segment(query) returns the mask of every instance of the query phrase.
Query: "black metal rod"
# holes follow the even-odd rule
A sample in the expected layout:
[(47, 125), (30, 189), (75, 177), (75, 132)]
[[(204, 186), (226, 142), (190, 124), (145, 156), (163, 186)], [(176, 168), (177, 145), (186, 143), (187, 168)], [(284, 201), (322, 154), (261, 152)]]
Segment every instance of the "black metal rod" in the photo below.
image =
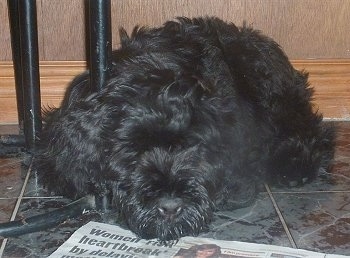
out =
[(109, 70), (111, 63), (112, 46), (111, 33), (111, 4), (110, 0), (89, 0), (89, 20), (90, 24), (89, 28), (90, 38), (90, 86), (92, 91), (99, 91), (104, 85), (109, 75)]
[(18, 5), (19, 9), (20, 41), (20, 46), (22, 70), (22, 75), (24, 111), (24, 131), (26, 143), (26, 147), (28, 151), (32, 151), (35, 147), (36, 137), (41, 130), (41, 109), (40, 86), (39, 63), (38, 40), (37, 23), (36, 0), (20, 0)]
[(12, 54), (14, 70), (15, 81), (16, 93), (17, 107), (18, 117), (18, 121), (20, 132), (20, 134), (23, 134), (24, 112), (23, 94), (22, 73), (21, 57), (20, 46), (20, 28), (19, 21), (18, 4), (18, 0), (7, 0), (8, 7), (9, 21), (10, 26), (11, 40)]

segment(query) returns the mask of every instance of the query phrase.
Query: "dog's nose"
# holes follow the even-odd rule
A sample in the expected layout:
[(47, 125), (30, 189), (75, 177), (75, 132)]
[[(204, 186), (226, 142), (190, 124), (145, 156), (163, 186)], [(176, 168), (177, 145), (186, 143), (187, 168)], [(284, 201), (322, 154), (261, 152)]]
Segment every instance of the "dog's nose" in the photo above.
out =
[(173, 219), (177, 216), (182, 212), (183, 204), (183, 203), (182, 199), (178, 198), (161, 198), (158, 203), (158, 207), (157, 207), (159, 212), (164, 218), (169, 219)]

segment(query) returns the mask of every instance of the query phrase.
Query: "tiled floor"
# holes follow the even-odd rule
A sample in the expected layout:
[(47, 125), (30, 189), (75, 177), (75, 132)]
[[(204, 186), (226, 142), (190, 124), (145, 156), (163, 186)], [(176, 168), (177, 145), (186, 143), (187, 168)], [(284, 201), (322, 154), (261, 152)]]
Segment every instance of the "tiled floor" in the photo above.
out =
[[(310, 185), (294, 189), (268, 188), (266, 192), (261, 193), (255, 204), (248, 208), (241, 209), (231, 212), (221, 212), (216, 214), (216, 218), (209, 232), (200, 236), (220, 239), (244, 241), (295, 247), (315, 251), (334, 254), (350, 255), (350, 122), (338, 123), (339, 129), (335, 162), (332, 173), (323, 175)], [(23, 164), (28, 163), (26, 156), (22, 156), (0, 159), (0, 222), (6, 222), (13, 216), (21, 218), (35, 214), (42, 213), (65, 204), (67, 200), (60, 198), (45, 198), (37, 187), (34, 176), (29, 177), (29, 181), (25, 184), (29, 168)], [(101, 221), (111, 220), (110, 218), (95, 212), (90, 212), (77, 219), (68, 221), (52, 229), (2, 241), (0, 256), (5, 257), (46, 257), (65, 241), (77, 228), (90, 220)], [(13, 130), (13, 127), (0, 126), (0, 134)], [(17, 214), (13, 215), (13, 211), (17, 209), (19, 203)]]

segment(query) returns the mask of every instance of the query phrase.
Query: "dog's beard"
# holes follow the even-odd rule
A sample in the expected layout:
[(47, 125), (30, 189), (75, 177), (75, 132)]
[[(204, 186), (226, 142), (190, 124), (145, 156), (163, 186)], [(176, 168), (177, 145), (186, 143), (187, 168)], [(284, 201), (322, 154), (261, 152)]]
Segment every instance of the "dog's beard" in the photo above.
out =
[(202, 205), (190, 203), (183, 206), (181, 212), (177, 215), (171, 218), (162, 216), (156, 204), (149, 207), (142, 207), (140, 202), (140, 204), (127, 207), (127, 215), (126, 219), (129, 227), (133, 231), (140, 237), (145, 239), (156, 238), (167, 241), (168, 240), (178, 239), (183, 236), (190, 235), (194, 236), (206, 230), (212, 216), (212, 210), (209, 205)]
[[(120, 207), (120, 211), (130, 229), (136, 233), (139, 237), (146, 238), (156, 238), (167, 241), (179, 238), (186, 235), (196, 235), (205, 230), (212, 217), (212, 213), (214, 209), (213, 196), (215, 185), (213, 181), (207, 180), (206, 176), (209, 172), (209, 165), (199, 161), (198, 150), (196, 146), (179, 152), (166, 150), (157, 148), (146, 153), (128, 179), (124, 188), (127, 189), (125, 195), (115, 194), (116, 207)], [(162, 208), (167, 206), (174, 203), (173, 212), (167, 213), (163, 212)]]

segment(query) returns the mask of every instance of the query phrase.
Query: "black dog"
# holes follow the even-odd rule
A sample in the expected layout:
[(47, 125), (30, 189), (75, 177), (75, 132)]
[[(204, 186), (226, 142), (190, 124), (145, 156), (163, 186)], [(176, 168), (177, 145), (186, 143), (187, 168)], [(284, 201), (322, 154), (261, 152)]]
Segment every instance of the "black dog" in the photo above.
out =
[(232, 209), (248, 205), (252, 202), (260, 186), (266, 181), (290, 186), (301, 185), (315, 178), (318, 171), (327, 169), (334, 153), (334, 130), (332, 126), (322, 123), (322, 116), (314, 111), (310, 102), (313, 91), (308, 85), (307, 74), (295, 70), (281, 49), (274, 41), (247, 27), (238, 28), (233, 24), (228, 24), (216, 18), (201, 18), (195, 19), (179, 18), (178, 21), (167, 22), (163, 27), (151, 29), (135, 28), (130, 37), (121, 29), (121, 48), (115, 51), (111, 77), (101, 92), (90, 92), (87, 72), (73, 81), (60, 108), (53, 111), (47, 116), (45, 129), (41, 138), (41, 149), (35, 158), (35, 165), (40, 181), (51, 191), (74, 198), (92, 194), (111, 197), (113, 206), (117, 208), (130, 229), (143, 238), (175, 239), (187, 235), (195, 235), (204, 230), (210, 222), (214, 211), (218, 209)]

